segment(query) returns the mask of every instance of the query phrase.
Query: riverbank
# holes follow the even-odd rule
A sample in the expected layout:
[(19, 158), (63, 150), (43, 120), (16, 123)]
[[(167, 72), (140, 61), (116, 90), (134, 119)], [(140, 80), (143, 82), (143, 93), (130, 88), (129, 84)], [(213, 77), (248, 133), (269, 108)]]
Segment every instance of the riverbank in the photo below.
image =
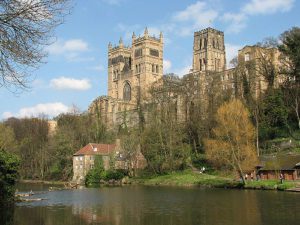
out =
[(22, 179), (17, 181), (19, 182), (17, 183), (22, 183), (27, 184), (25, 183), (31, 184), (29, 183), (36, 184), (40, 184), (55, 185), (63, 185), (68, 183), (70, 182), (64, 181), (54, 181), (38, 180), (32, 180), (26, 179)]
[(289, 181), (285, 181), (280, 185), (280, 181), (274, 180), (269, 180), (249, 181), (244, 185), (239, 181), (236, 180), (231, 177), (225, 177), (214, 175), (204, 174), (198, 173), (191, 171), (184, 171), (182, 172), (176, 172), (164, 175), (155, 176), (140, 178), (133, 178), (129, 180), (134, 184), (139, 184), (153, 186), (180, 186), (187, 187), (191, 186), (200, 187), (228, 188), (234, 189), (236, 188), (245, 189), (268, 190), (287, 190), (295, 188), (300, 185), (300, 180), (299, 182)]
[(153, 185), (164, 186), (183, 186), (187, 187), (192, 186), (211, 187), (230, 188), (237, 188), (241, 186), (240, 182), (236, 181), (231, 178), (212, 175), (196, 172), (191, 171), (187, 170), (189, 171), (175, 172), (166, 175), (150, 176), (152, 177), (133, 178), (129, 180), (134, 184), (139, 184), (148, 185), (155, 186)]

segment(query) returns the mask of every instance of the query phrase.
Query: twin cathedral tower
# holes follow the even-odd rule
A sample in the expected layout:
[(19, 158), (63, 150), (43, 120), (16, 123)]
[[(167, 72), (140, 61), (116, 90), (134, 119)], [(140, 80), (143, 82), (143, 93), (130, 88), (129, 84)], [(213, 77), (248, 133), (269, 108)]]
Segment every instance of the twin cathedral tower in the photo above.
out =
[[(92, 113), (100, 113), (105, 123), (112, 126), (119, 125), (123, 111), (130, 112), (128, 116), (128, 120), (134, 120), (136, 116), (137, 102), (140, 100), (147, 99), (149, 89), (154, 83), (162, 80), (163, 76), (163, 49), (164, 41), (162, 32), (158, 37), (149, 35), (147, 27), (143, 35), (137, 37), (133, 32), (131, 47), (125, 46), (121, 38), (118, 45), (114, 46), (109, 42), (108, 49), (108, 91), (107, 96), (101, 96), (94, 100), (88, 109)], [(211, 71), (216, 71), (218, 72), (226, 70), (226, 63), (224, 39), (224, 33), (220, 31), (211, 28), (207, 28), (194, 33), (193, 56), (193, 64), (190, 73), (195, 73), (199, 74)]]
[[(133, 32), (132, 39), (132, 47), (125, 47), (121, 38), (118, 46), (113, 47), (111, 43), (108, 46), (108, 96), (112, 98), (130, 102), (136, 101), (138, 86), (142, 95), (146, 95), (146, 92), (152, 84), (160, 79), (163, 75), (163, 35), (161, 32), (158, 38), (149, 35), (147, 28), (146, 28), (142, 37), (137, 37)], [(226, 62), (224, 40), (224, 33), (211, 28), (208, 28), (194, 33), (193, 61), (192, 72), (211, 71), (224, 71), (226, 68)]]

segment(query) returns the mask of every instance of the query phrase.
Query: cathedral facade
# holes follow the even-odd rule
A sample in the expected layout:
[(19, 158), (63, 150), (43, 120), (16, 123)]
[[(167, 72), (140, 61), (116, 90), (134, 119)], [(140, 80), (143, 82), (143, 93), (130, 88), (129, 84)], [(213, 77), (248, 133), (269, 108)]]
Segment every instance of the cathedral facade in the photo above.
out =
[[(133, 32), (131, 46), (124, 46), (121, 38), (118, 46), (113, 46), (109, 42), (108, 49), (108, 91), (107, 96), (101, 96), (94, 100), (89, 107), (89, 112), (93, 114), (99, 114), (108, 127), (115, 128), (125, 123), (130, 124), (135, 124), (138, 120), (138, 114), (137, 112), (139, 104), (145, 102), (150, 97), (149, 93), (149, 89), (155, 84), (163, 85), (164, 80), (169, 79), (184, 82), (190, 82), (190, 89), (201, 86), (201, 89), (196, 88), (189, 97), (190, 98), (201, 95), (205, 100), (205, 95), (210, 91), (208, 83), (212, 81), (219, 82), (219, 87), (225, 91), (229, 89), (233, 93), (240, 89), (238, 79), (240, 72), (235, 69), (226, 69), (226, 53), (225, 48), (224, 33), (212, 28), (207, 28), (194, 33), (193, 54), (193, 61), (192, 68), (189, 73), (180, 78), (163, 74), (163, 35), (161, 32), (159, 37), (151, 36), (146, 28), (142, 37), (137, 37)], [(276, 49), (266, 49), (255, 46), (246, 46), (238, 52), (238, 62), (256, 61), (261, 56), (258, 54), (270, 54), (267, 52), (273, 52), (275, 61), (278, 57)], [(253, 79), (256, 95), (260, 91), (266, 89), (266, 83), (262, 76), (255, 75)], [(178, 118), (187, 119), (188, 110), (182, 104), (182, 96), (177, 96), (178, 100)], [(248, 72), (246, 70), (245, 75), (249, 76)]]

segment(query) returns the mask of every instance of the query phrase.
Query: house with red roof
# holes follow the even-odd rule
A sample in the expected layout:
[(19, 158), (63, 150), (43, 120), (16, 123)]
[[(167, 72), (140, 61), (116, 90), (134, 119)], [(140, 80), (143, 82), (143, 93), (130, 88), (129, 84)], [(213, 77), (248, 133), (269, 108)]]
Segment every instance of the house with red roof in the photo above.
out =
[(89, 143), (78, 151), (73, 155), (73, 181), (76, 181), (83, 182), (86, 175), (88, 171), (94, 167), (94, 163), (96, 155), (97, 156), (101, 156), (102, 158), (104, 169), (107, 170), (110, 168), (110, 160), (112, 156), (113, 158), (116, 152), (116, 151), (121, 147), (116, 144), (103, 144)]
[(79, 183), (83, 183), (86, 175), (90, 169), (94, 169), (95, 156), (102, 156), (103, 165), (105, 170), (111, 169), (111, 160), (114, 159), (114, 169), (125, 169), (125, 170), (130, 168), (143, 169), (145, 168), (147, 164), (146, 160), (142, 154), (139, 150), (134, 159), (127, 157), (121, 147), (119, 138), (117, 139), (115, 144), (104, 144), (90, 143), (85, 146), (78, 151), (73, 155), (73, 181)]

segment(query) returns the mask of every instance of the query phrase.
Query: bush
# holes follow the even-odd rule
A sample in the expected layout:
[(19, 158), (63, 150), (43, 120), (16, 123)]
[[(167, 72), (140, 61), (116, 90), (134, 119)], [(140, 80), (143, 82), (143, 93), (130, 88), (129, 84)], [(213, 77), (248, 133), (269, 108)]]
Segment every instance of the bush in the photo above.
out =
[(107, 181), (114, 179), (115, 180), (120, 180), (125, 176), (124, 172), (123, 172), (119, 170), (110, 170), (106, 171), (104, 176), (103, 179)]
[(0, 203), (5, 202), (10, 202), (14, 200), (15, 189), (15, 185), (17, 178), (18, 180), (19, 159), (18, 157), (12, 154), (2, 150), (0, 150)]

